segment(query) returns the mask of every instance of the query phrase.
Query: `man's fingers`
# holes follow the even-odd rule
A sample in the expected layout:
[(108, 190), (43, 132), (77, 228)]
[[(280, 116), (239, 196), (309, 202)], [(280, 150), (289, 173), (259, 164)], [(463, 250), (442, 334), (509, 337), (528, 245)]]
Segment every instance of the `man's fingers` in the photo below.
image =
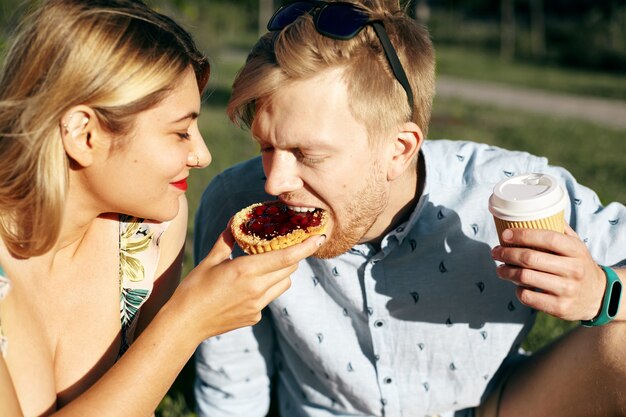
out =
[(544, 292), (556, 295), (564, 295), (568, 297), (570, 289), (567, 285), (567, 282), (560, 277), (554, 275), (554, 274), (502, 264), (497, 269), (497, 273), (500, 278), (510, 281), (519, 287), (536, 288)]
[(513, 228), (507, 229), (502, 233), (502, 239), (508, 244), (520, 247), (533, 248), (566, 256), (576, 256), (580, 251), (580, 245), (581, 243), (574, 231), (572, 236), (569, 232), (563, 233), (545, 230)]
[(578, 234), (574, 231), (568, 223), (565, 223), (565, 226), (564, 233), (569, 236), (574, 236), (578, 238), (579, 238)]
[(556, 299), (552, 294), (544, 293), (525, 287), (516, 287), (516, 295), (521, 303), (529, 307), (555, 316), (559, 316), (560, 310), (556, 303)]
[(557, 275), (569, 272), (564, 270), (565, 268), (562, 256), (549, 253), (531, 248), (521, 247), (507, 247), (497, 246), (492, 251), (492, 255), (495, 260), (499, 261), (511, 266), (541, 271), (551, 274)]

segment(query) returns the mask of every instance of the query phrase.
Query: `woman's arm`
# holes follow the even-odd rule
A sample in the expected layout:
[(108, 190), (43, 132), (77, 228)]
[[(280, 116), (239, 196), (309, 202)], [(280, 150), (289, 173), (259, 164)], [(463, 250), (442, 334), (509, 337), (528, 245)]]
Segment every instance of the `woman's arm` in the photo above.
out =
[(167, 303), (161, 308), (152, 321), (124, 355), (102, 378), (83, 394), (57, 412), (54, 416), (149, 416), (156, 408), (178, 374), (202, 340), (237, 328), (254, 324), (260, 320), (262, 308), (289, 288), (290, 284), (289, 275), (296, 269), (299, 261), (315, 252), (324, 240), (321, 236), (313, 237), (298, 245), (278, 251), (232, 259), (228, 258), (235, 243), (228, 229), (221, 236), (205, 259), (187, 276)]

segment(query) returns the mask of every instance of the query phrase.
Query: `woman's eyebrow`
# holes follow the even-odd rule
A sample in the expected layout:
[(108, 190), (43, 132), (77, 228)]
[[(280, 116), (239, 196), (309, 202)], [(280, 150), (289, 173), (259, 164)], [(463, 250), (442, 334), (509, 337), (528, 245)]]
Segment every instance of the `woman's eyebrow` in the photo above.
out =
[(194, 111), (192, 111), (180, 118), (171, 122), (171, 124), (173, 124), (178, 123), (187, 119), (195, 120), (196, 119), (199, 117), (199, 113)]

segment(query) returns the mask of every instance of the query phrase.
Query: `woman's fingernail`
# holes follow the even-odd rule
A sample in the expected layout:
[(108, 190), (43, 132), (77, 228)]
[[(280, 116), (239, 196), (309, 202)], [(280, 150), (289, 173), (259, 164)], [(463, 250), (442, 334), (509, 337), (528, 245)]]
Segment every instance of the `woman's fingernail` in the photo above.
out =
[(513, 236), (513, 232), (511, 230), (507, 229), (503, 231), (502, 236), (503, 240), (507, 240), (505, 241), (511, 240)]

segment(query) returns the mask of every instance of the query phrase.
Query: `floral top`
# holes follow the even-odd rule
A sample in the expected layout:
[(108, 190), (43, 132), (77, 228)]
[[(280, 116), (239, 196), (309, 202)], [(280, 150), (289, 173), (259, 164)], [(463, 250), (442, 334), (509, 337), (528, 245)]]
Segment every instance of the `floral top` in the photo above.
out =
[[(159, 245), (161, 236), (170, 223), (146, 223), (141, 219), (120, 214), (119, 229), (119, 260), (120, 313), (122, 340), (118, 357), (124, 353), (132, 342), (141, 307), (151, 294), (160, 253)], [(0, 300), (4, 298), (9, 291), (11, 286), (8, 278), (0, 266)], [(8, 341), (2, 331), (2, 323), (0, 318), (0, 352), (5, 356), (8, 346)]]
[(120, 247), (119, 255), (120, 259), (119, 265), (120, 291), (120, 313), (122, 336), (122, 341), (118, 357), (122, 355), (128, 348), (133, 339), (140, 312), (140, 308), (150, 295), (152, 290), (160, 253), (160, 238), (170, 223), (144, 223), (142, 219), (121, 215), (120, 220), (120, 237), (119, 241)]
[[(4, 271), (0, 265), (0, 300), (2, 300), (7, 294), (10, 288), (10, 282), (6, 276)], [(2, 330), (2, 322), (0, 316), (0, 354), (5, 354), (8, 345), (8, 341), (4, 334)]]

